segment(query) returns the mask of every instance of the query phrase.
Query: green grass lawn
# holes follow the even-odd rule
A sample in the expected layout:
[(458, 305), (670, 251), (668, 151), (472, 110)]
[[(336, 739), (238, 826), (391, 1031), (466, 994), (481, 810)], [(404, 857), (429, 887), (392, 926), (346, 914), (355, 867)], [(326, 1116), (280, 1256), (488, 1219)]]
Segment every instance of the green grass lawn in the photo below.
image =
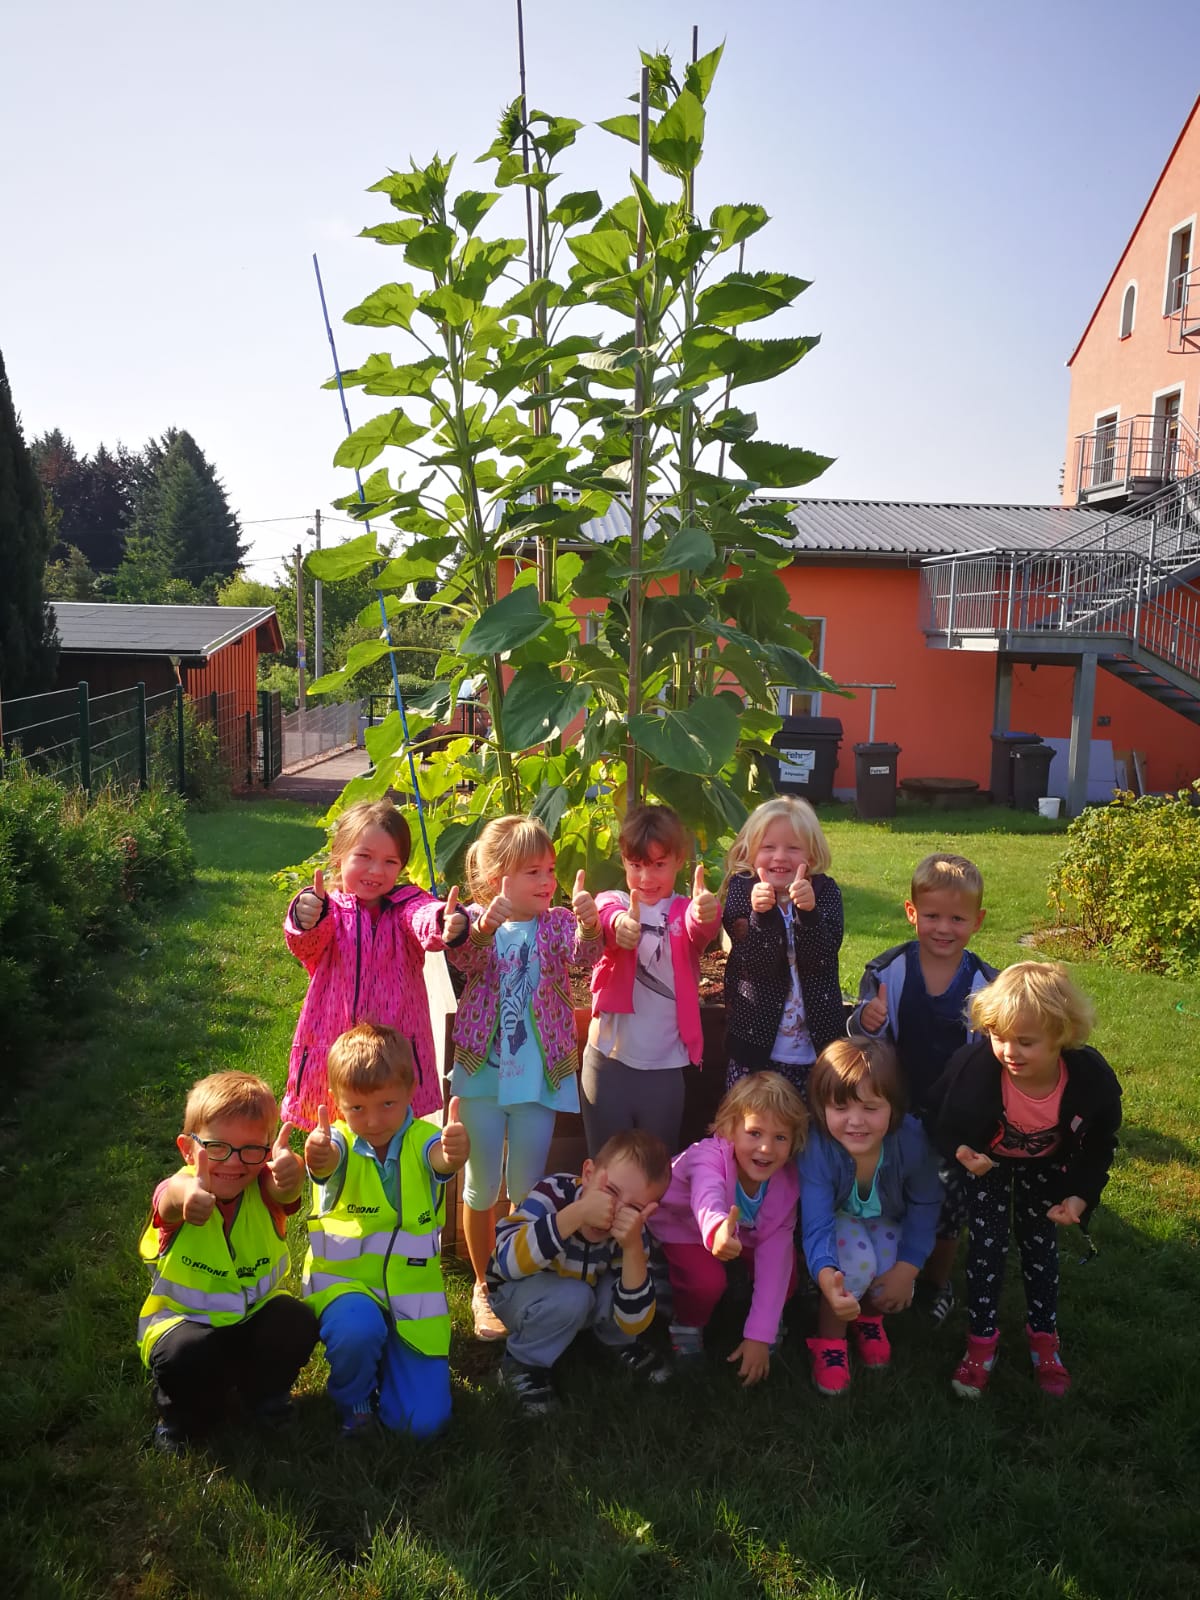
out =
[[(490, 1382), (498, 1354), (466, 1338), (466, 1279), (453, 1267), (455, 1416), (449, 1435), (430, 1448), (384, 1439), (364, 1449), (338, 1446), (318, 1359), (304, 1373), (297, 1425), (281, 1439), (231, 1429), (180, 1462), (145, 1449), (153, 1417), (132, 1334), (145, 1283), (134, 1249), (155, 1181), (171, 1169), (184, 1092), (194, 1078), (226, 1065), (259, 1071), (281, 1088), (304, 977), (278, 935), (283, 899), (269, 873), (306, 856), (320, 840), (312, 812), (262, 802), (191, 820), (201, 878), (132, 950), (109, 964), (88, 1020), (29, 1066), (0, 1126), (6, 1221), (0, 1237), (5, 1592), (36, 1597), (477, 1597), (818, 1597), (822, 1600), (1032, 1600), (1200, 1596), (1196, 1495), (1200, 1469), (1200, 1404), (1193, 1369), (1200, 1287), (1197, 1267), (1200, 999), (1192, 986), (1081, 963), (1077, 974), (1101, 1010), (1096, 1040), (1125, 1082), (1125, 1140), (1094, 1231), (1102, 1253), (1084, 1267), (1072, 1238), (1064, 1251), (1061, 1329), (1076, 1391), (1058, 1406), (1037, 1395), (1023, 1348), (1019, 1277), (1011, 1263), (1001, 1360), (989, 1396), (973, 1409), (952, 1396), (948, 1380), (964, 1339), (961, 1310), (941, 1333), (898, 1318), (892, 1372), (860, 1376), (844, 1399), (823, 1401), (808, 1384), (804, 1302), (764, 1387), (743, 1393), (718, 1358), (705, 1374), (646, 1392), (579, 1350), (565, 1363), (562, 1410), (552, 1421), (524, 1422)], [(933, 847), (972, 855), (986, 876), (988, 917), (976, 946), (997, 964), (1021, 957), (1019, 938), (1046, 919), (1044, 882), (1063, 829), (997, 812), (905, 815), (891, 825), (865, 825), (834, 811), (828, 829), (848, 914), (842, 983), (853, 991), (864, 959), (905, 936), (901, 907), (913, 862)], [(713, 1328), (717, 1356), (737, 1342), (736, 1317)]]

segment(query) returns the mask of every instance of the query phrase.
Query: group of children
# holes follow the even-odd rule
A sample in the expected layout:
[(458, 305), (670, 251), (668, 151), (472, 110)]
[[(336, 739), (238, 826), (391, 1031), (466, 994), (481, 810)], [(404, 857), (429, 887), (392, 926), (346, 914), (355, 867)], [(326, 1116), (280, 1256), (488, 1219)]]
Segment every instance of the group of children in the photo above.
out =
[[(295, 1378), (320, 1338), (343, 1436), (354, 1437), (373, 1424), (426, 1437), (449, 1417), (449, 1317), (439, 1258), (445, 1183), (460, 1168), (475, 1336), (507, 1342), (498, 1377), (528, 1412), (550, 1409), (554, 1364), (585, 1327), (618, 1364), (653, 1383), (703, 1359), (704, 1334), (736, 1262), (750, 1284), (743, 1337), (727, 1358), (747, 1385), (765, 1379), (797, 1281), (797, 1243), (817, 1300), (809, 1346), (816, 1389), (835, 1396), (850, 1384), (850, 1348), (862, 1368), (889, 1364), (885, 1318), (921, 1297), (934, 1324), (953, 1308), (952, 1266), (965, 1225), (968, 1343), (952, 1381), (960, 1396), (979, 1397), (994, 1365), (1010, 1213), (1020, 1255), (1035, 1376), (1043, 1393), (1063, 1395), (1071, 1382), (1057, 1350), (1057, 1224), (1086, 1223), (1106, 1183), (1120, 1120), (1120, 1086), (1104, 1058), (1085, 1045), (1092, 1013), (1060, 964), (1023, 962), (998, 974), (967, 947), (983, 920), (981, 874), (963, 857), (935, 854), (918, 864), (904, 911), (916, 937), (869, 962), (847, 1023), (838, 979), (844, 915), (825, 837), (808, 803), (782, 796), (757, 807), (734, 840), (720, 899), (696, 867), (689, 895), (676, 892), (692, 844), (678, 816), (664, 805), (630, 810), (619, 835), (626, 889), (592, 896), (578, 873), (568, 907), (556, 906), (555, 848), (540, 821), (514, 815), (487, 822), (467, 854), (468, 905), (399, 883), (411, 846), (403, 815), (388, 801), (344, 811), (331, 842), (329, 889), (320, 871), (290, 904), (283, 933), (311, 978), (293, 1043), (279, 1134), (270, 1086), (247, 1073), (219, 1072), (192, 1088), (178, 1145), (185, 1166), (158, 1186), (140, 1252), (153, 1270), (138, 1337), (156, 1386), (158, 1446), (179, 1450), (233, 1395), (267, 1422), (286, 1416)], [(700, 954), (725, 929), (726, 1090), (708, 1136), (681, 1150), (686, 1066), (701, 1062)], [(425, 953), (440, 951), (461, 978), (449, 1101), (442, 1126), (426, 1118), (443, 1107), (423, 974)], [(589, 1154), (579, 1174), (545, 1172), (557, 1112), (581, 1111)], [(307, 1176), (314, 1186), (301, 1300), (287, 1294), (286, 1218), (298, 1209)], [(580, 1065), (570, 967), (591, 968), (592, 1013)], [(669, 1302), (671, 1363), (643, 1336)], [(307, 1132), (302, 1159), (288, 1148), (293, 1127)]]

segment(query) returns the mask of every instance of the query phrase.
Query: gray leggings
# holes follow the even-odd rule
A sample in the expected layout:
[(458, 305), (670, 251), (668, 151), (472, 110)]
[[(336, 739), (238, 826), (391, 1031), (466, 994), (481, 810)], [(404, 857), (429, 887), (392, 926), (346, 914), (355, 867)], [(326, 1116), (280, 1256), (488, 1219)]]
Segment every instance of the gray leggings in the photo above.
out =
[(679, 1152), (684, 1103), (684, 1077), (682, 1068), (637, 1070), (589, 1045), (584, 1048), (579, 1083), (581, 1108), (589, 1156), (594, 1157), (610, 1136), (630, 1128), (643, 1128), (658, 1135), (672, 1156)]

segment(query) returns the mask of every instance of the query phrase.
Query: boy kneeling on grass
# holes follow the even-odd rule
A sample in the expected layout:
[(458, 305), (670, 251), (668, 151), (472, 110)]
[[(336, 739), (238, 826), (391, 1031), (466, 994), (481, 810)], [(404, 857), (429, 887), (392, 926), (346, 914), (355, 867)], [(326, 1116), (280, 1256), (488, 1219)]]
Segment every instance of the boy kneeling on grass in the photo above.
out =
[(268, 1424), (284, 1420), (290, 1411), (290, 1389), (316, 1343), (318, 1325), (311, 1309), (282, 1291), (290, 1270), (285, 1219), (299, 1208), (304, 1166), (288, 1148), (289, 1124), (274, 1138), (278, 1106), (267, 1083), (245, 1072), (225, 1071), (201, 1079), (187, 1095), (183, 1131), (175, 1141), (186, 1165), (155, 1188), (151, 1219), (140, 1240), (139, 1254), (153, 1269), (153, 1281), (138, 1322), (139, 1353), (154, 1378), (159, 1417), (153, 1440), (156, 1449), (175, 1454), (222, 1414), (235, 1389), (251, 1415)]
[(490, 1303), (510, 1333), (498, 1378), (530, 1415), (547, 1412), (556, 1403), (550, 1377), (554, 1365), (579, 1332), (587, 1327), (627, 1370), (652, 1382), (662, 1382), (670, 1373), (664, 1361), (637, 1337), (651, 1325), (656, 1309), (643, 1228), (670, 1182), (671, 1166), (665, 1144), (646, 1129), (617, 1133), (603, 1144), (594, 1160), (584, 1161), (581, 1176), (563, 1173), (545, 1176), (507, 1218), (497, 1223), (497, 1244), (486, 1274)]

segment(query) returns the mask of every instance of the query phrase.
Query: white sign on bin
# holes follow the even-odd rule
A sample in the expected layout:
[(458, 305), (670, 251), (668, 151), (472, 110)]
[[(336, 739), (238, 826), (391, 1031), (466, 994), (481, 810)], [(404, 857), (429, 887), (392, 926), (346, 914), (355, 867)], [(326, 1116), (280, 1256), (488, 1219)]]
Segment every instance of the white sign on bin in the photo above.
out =
[(790, 783), (798, 785), (808, 785), (815, 767), (816, 752), (812, 750), (797, 749), (789, 752), (781, 751), (779, 757), (779, 775), (781, 783)]
[(871, 766), (869, 769), (869, 775), (874, 776), (890, 776), (892, 768), (886, 764), (882, 766)]

